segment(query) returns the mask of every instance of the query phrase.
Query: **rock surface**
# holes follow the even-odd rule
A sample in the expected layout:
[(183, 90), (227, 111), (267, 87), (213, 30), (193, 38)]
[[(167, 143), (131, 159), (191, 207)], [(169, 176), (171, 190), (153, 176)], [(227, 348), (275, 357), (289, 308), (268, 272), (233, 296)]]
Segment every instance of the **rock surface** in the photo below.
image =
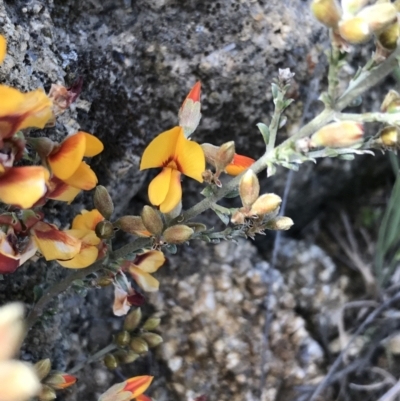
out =
[[(105, 142), (105, 152), (93, 162), (101, 183), (108, 186), (118, 206), (118, 213), (134, 209), (146, 197), (145, 174), (138, 172), (140, 156), (146, 144), (158, 133), (176, 124), (178, 108), (193, 83), (201, 79), (203, 87), (203, 118), (194, 140), (218, 144), (234, 139), (241, 154), (260, 156), (263, 142), (254, 125), (260, 121), (268, 122), (272, 114), (270, 83), (279, 68), (292, 68), (299, 88), (297, 102), (289, 109), (287, 128), (281, 131), (283, 137), (295, 132), (302, 115), (313, 75), (311, 60), (326, 38), (325, 31), (311, 17), (307, 2), (295, 0), (229, 0), (210, 2), (191, 0), (87, 0), (0, 0), (0, 33), (7, 37), (9, 44), (8, 56), (0, 70), (0, 82), (26, 90), (42, 86), (47, 90), (55, 82), (71, 85), (80, 75), (84, 80), (83, 92), (77, 104), (61, 118), (55, 128), (46, 130), (45, 134), (57, 140), (79, 128), (97, 134)], [(248, 242), (240, 242), (238, 246), (226, 243), (215, 247), (199, 245), (192, 249), (184, 248), (160, 274), (162, 290), (151, 299), (154, 306), (164, 316), (162, 330), (166, 342), (154, 358), (150, 356), (123, 371), (126, 377), (135, 374), (153, 374), (158, 378), (152, 388), (157, 400), (192, 400), (195, 395), (209, 394), (209, 400), (289, 400), (317, 382), (324, 373), (322, 348), (306, 324), (320, 322), (333, 330), (340, 285), (335, 267), (319, 248), (296, 242), (285, 243), (281, 266), (271, 268)], [(56, 305), (61, 314), (47, 319), (30, 333), (22, 356), (26, 359), (52, 358), (55, 369), (65, 369), (108, 343), (113, 330), (118, 328), (120, 320), (111, 316), (111, 290), (91, 291), (85, 299), (70, 292)], [(304, 166), (292, 185), (289, 214), (302, 227), (316, 217), (318, 208), (351, 186), (358, 171), (364, 176), (381, 171), (364, 157), (356, 164), (329, 159), (317, 167)], [(59, 267), (46, 265), (41, 261), (23, 267), (0, 283), (2, 301), (20, 299), (32, 304), (34, 286), (54, 283), (67, 272)], [(85, 369), (80, 383), (59, 398), (67, 400), (93, 400), (116, 379), (99, 364)], [(88, 195), (79, 199), (71, 209), (52, 202), (46, 212), (65, 227), (82, 205), (91, 206)], [(274, 180), (263, 180), (263, 187), (282, 195), (287, 176), (280, 172)], [(264, 335), (267, 293), (272, 312), (268, 342)], [(198, 197), (198, 187), (189, 186), (185, 202), (192, 205)], [(380, 95), (369, 101), (379, 105)], [(306, 309), (312, 316), (300, 316)]]

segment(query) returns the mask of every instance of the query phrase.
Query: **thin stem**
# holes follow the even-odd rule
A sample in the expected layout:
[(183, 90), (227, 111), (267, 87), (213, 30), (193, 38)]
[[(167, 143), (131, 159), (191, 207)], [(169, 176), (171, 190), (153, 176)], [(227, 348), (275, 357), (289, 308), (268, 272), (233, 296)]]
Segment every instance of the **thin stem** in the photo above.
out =
[(335, 104), (334, 103), (337, 97), (338, 75), (339, 69), (339, 65), (340, 51), (336, 46), (332, 46), (330, 50), (329, 59), (328, 83), (328, 93), (331, 104)]
[(340, 97), (335, 105), (335, 110), (340, 111), (342, 110), (354, 101), (354, 100), (373, 87), (391, 73), (399, 64), (398, 58), (400, 55), (400, 46), (398, 46), (394, 52), (382, 63), (373, 69), (364, 71), (353, 81), (349, 85), (347, 89)]
[(100, 350), (96, 353), (92, 355), (80, 363), (74, 366), (68, 373), (71, 374), (75, 374), (85, 366), (89, 364), (98, 360), (110, 352), (118, 348), (116, 344), (112, 343)]
[[(29, 330), (36, 322), (43, 312), (48, 303), (56, 297), (68, 289), (71, 284), (76, 280), (83, 279), (87, 276), (100, 270), (105, 267), (103, 264), (104, 258), (97, 261), (89, 267), (77, 270), (70, 274), (61, 281), (47, 289), (44, 294), (35, 305), (29, 314), (26, 321), (27, 330)], [(141, 249), (149, 245), (151, 241), (147, 238), (139, 238), (134, 241), (109, 254), (109, 260), (116, 260)]]
[(283, 110), (277, 105), (283, 102), (284, 94), (280, 93), (279, 93), (277, 101), (271, 121), (269, 128), (270, 133), (267, 148), (267, 154), (271, 153), (274, 150), (276, 142), (277, 133), (279, 128), (279, 124), (281, 116)]
[(400, 125), (400, 117), (398, 113), (388, 113), (373, 112), (369, 113), (358, 114), (354, 113), (336, 113), (335, 116), (336, 119), (341, 120), (353, 121), (362, 123), (369, 122), (381, 122), (390, 125)]

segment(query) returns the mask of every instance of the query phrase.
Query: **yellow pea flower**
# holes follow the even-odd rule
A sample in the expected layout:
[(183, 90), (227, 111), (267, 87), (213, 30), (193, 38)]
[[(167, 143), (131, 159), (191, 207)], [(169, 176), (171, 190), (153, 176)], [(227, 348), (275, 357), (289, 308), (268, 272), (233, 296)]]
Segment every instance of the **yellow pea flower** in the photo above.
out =
[(101, 395), (98, 401), (128, 401), (134, 399), (142, 401), (149, 400), (151, 399), (146, 396), (142, 397), (144, 392), (150, 385), (153, 379), (153, 376), (148, 376), (147, 375), (134, 377), (129, 379), (124, 382), (120, 383), (114, 385)]
[(64, 231), (60, 231), (56, 226), (43, 222), (39, 222), (35, 224), (31, 231), (39, 250), (46, 260), (55, 260), (62, 266), (68, 268), (84, 268), (89, 266), (96, 261), (101, 251), (103, 251), (103, 244), (100, 238), (97, 237), (94, 230), (98, 222), (104, 219), (102, 215), (95, 209), (90, 212), (83, 210), (81, 215), (76, 216), (73, 221), (71, 229)]
[[(94, 136), (85, 132), (81, 131), (66, 138), (59, 146), (54, 149), (47, 159), (49, 165), (52, 171), (53, 175), (70, 187), (81, 190), (89, 190), (94, 188), (97, 183), (97, 177), (91, 168), (83, 161), (83, 157), (92, 157), (100, 153), (104, 148), (102, 142)], [(70, 196), (65, 196), (61, 198), (51, 197), (59, 200), (70, 201), (77, 195), (77, 191), (72, 191)]]
[(14, 167), (1, 171), (0, 172), (0, 201), (7, 204), (16, 205), (24, 209), (30, 208), (46, 193), (47, 189), (46, 184), (49, 178), (49, 174), (48, 170), (41, 166), (25, 166), (21, 167)]
[(1, 101), (0, 108), (0, 148), (4, 139), (11, 137), (19, 130), (30, 127), (43, 128), (52, 116), (52, 102), (41, 88), (27, 93), (22, 93), (16, 89), (4, 85), (0, 85), (0, 97)]
[(123, 271), (128, 271), (132, 277), (143, 290), (149, 292), (153, 292), (158, 291), (159, 287), (159, 281), (150, 274), (155, 272), (164, 264), (165, 260), (164, 254), (160, 251), (155, 250), (151, 250), (143, 253), (136, 256), (135, 260), (131, 261), (127, 261), (121, 266)]
[(148, 191), (150, 202), (154, 205), (159, 207), (161, 212), (167, 213), (173, 210), (181, 201), (182, 193), (180, 178), (181, 173), (203, 183), (202, 173), (205, 171), (205, 160), (204, 153), (200, 145), (185, 138), (183, 127), (178, 126), (160, 134), (148, 145), (143, 154), (140, 166), (140, 170), (152, 168), (162, 167), (162, 171), (153, 179), (149, 186)]

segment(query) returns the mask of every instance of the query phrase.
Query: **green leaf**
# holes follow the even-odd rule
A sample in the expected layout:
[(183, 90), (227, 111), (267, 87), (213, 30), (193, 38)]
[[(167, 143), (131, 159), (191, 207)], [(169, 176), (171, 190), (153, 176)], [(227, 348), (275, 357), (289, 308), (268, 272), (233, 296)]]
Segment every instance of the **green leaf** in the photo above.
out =
[(273, 83), (271, 84), (271, 88), (273, 99), (276, 99), (278, 97), (279, 93), (279, 88), (277, 84)]
[(257, 126), (263, 137), (265, 144), (268, 144), (270, 135), (270, 131), (268, 127), (268, 126), (263, 123), (258, 123)]
[(213, 194), (214, 196), (214, 191), (212, 186), (210, 185), (209, 185), (205, 187), (201, 192), (202, 195), (207, 198), (212, 196)]
[(234, 198), (239, 196), (239, 192), (238, 188), (236, 188), (234, 189), (224, 196), (226, 198)]
[(227, 225), (228, 225), (230, 220), (229, 215), (227, 215), (216, 208), (212, 207), (213, 210), (224, 224)]

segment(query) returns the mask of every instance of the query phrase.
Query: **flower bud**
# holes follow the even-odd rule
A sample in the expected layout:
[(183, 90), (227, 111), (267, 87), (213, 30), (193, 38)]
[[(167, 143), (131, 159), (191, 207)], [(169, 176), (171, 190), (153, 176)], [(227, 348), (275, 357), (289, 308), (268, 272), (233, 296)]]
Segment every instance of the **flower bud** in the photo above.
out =
[(56, 372), (53, 374), (45, 380), (45, 384), (56, 390), (64, 389), (69, 387), (76, 383), (77, 379), (76, 377), (62, 372)]
[(112, 284), (114, 281), (112, 278), (108, 277), (101, 277), (97, 279), (96, 278), (93, 282), (93, 285), (101, 287), (106, 287)]
[(392, 148), (397, 146), (399, 143), (399, 128), (398, 128), (394, 126), (389, 126), (382, 129), (379, 134), (379, 139), (382, 144), (386, 147)]
[(340, 36), (348, 42), (354, 44), (361, 44), (366, 42), (372, 37), (372, 32), (370, 28), (368, 23), (363, 19), (358, 17), (354, 17), (349, 19), (343, 20), (339, 22), (339, 30)]
[(135, 330), (138, 326), (139, 325), (142, 318), (142, 313), (140, 308), (133, 309), (126, 317), (123, 325), (123, 329), (130, 332)]
[(205, 157), (207, 163), (214, 167), (216, 167), (216, 162), (219, 149), (219, 147), (208, 143), (202, 143), (201, 146), (203, 150)]
[(141, 216), (134, 216), (128, 215), (120, 218), (114, 223), (114, 227), (118, 228), (127, 233), (141, 237), (148, 237), (152, 235), (146, 228), (143, 223)]
[(288, 217), (284, 216), (279, 216), (275, 218), (270, 220), (267, 225), (267, 228), (273, 230), (277, 230), (281, 231), (290, 229), (291, 227), (294, 223), (292, 219)]
[(164, 239), (167, 243), (172, 244), (180, 244), (185, 242), (188, 241), (193, 234), (194, 233), (193, 229), (185, 225), (175, 225), (173, 226), (168, 228), (164, 231), (163, 236)]
[(149, 347), (146, 341), (140, 337), (134, 337), (131, 339), (130, 346), (131, 350), (140, 355), (141, 354), (148, 352)]
[(145, 331), (146, 330), (150, 331), (156, 329), (159, 325), (161, 321), (161, 319), (160, 318), (155, 316), (150, 316), (145, 322), (142, 327)]
[(49, 358), (41, 360), (40, 360), (33, 366), (36, 373), (40, 381), (47, 377), (51, 369), (51, 362)]
[(276, 210), (280, 205), (282, 201), (280, 197), (273, 193), (269, 193), (271, 194), (264, 194), (259, 197), (253, 204), (250, 211), (250, 214), (260, 216), (260, 215), (264, 215), (272, 212)]
[(115, 339), (116, 340), (114, 340), (117, 345), (121, 347), (126, 347), (129, 343), (131, 339), (131, 337), (128, 331), (124, 330), (116, 334)]
[(250, 209), (252, 204), (255, 202), (259, 195), (260, 188), (259, 181), (257, 176), (253, 170), (249, 169), (242, 177), (239, 185), (239, 192), (241, 200), (243, 205), (246, 209)]
[(231, 220), (232, 224), (239, 225), (240, 225), (244, 224), (245, 220), (245, 215), (240, 211), (238, 210), (232, 215)]
[(219, 147), (216, 157), (216, 164), (215, 166), (217, 171), (224, 171), (227, 165), (229, 165), (233, 160), (235, 153), (235, 145), (234, 141), (230, 141), (223, 144)]
[(42, 137), (36, 138), (28, 137), (27, 140), (28, 143), (38, 154), (43, 159), (50, 155), (54, 149), (56, 145), (57, 144), (50, 139), (46, 137)]
[(178, 118), (179, 116), (179, 125), (184, 129), (184, 133), (187, 138), (194, 132), (198, 125), (200, 121), (201, 117), (201, 105), (200, 101), (201, 89), (201, 82), (196, 82), (183, 103), (179, 111)]
[(329, 147), (333, 148), (350, 147), (362, 141), (363, 135), (363, 125), (360, 123), (352, 121), (341, 121), (334, 123), (328, 124), (312, 135), (310, 143), (312, 147)]
[(114, 370), (115, 369), (119, 366), (118, 362), (116, 358), (113, 354), (106, 354), (104, 358), (104, 363), (106, 367), (110, 370)]
[(141, 334), (141, 338), (145, 340), (149, 347), (149, 348), (153, 348), (157, 346), (163, 342), (163, 338), (159, 335), (155, 333), (149, 332), (145, 333), (143, 333)]
[(341, 9), (337, 1), (338, 0), (313, 0), (311, 4), (311, 8), (312, 12), (317, 19), (318, 20), (327, 27), (334, 28), (336, 27), (341, 17)]
[(42, 385), (42, 388), (40, 393), (38, 397), (40, 401), (49, 401), (53, 400), (57, 398), (56, 393), (54, 389), (46, 385)]
[(397, 47), (397, 42), (400, 35), (400, 27), (398, 23), (397, 22), (387, 27), (383, 32), (379, 34), (378, 39), (379, 44), (385, 49), (392, 51)]
[(122, 361), (121, 362), (126, 364), (131, 363), (138, 359), (141, 356), (133, 351), (129, 350), (127, 351), (123, 351), (123, 353), (119, 354), (118, 355), (118, 360)]
[(97, 236), (98, 237), (102, 239), (109, 239), (113, 237), (114, 235), (114, 227), (112, 223), (110, 221), (106, 220), (102, 220), (97, 224), (95, 228), (95, 232)]
[(400, 110), (400, 96), (398, 92), (394, 90), (390, 90), (383, 100), (381, 107), (381, 111), (383, 112), (392, 113), (399, 112)]
[(109, 220), (114, 210), (114, 207), (113, 202), (109, 194), (107, 189), (104, 186), (98, 185), (95, 190), (94, 197), (94, 203), (95, 207), (102, 215), (106, 220)]
[(163, 228), (163, 222), (159, 214), (155, 209), (151, 207), (146, 205), (143, 209), (141, 213), (141, 217), (144, 225), (149, 232), (154, 235), (157, 236), (161, 235)]
[(393, 23), (397, 21), (397, 9), (392, 3), (388, 2), (389, 3), (381, 3), (368, 6), (363, 8), (357, 15), (357, 17), (363, 19), (368, 25), (370, 30), (375, 33), (381, 31), (386, 28)]

